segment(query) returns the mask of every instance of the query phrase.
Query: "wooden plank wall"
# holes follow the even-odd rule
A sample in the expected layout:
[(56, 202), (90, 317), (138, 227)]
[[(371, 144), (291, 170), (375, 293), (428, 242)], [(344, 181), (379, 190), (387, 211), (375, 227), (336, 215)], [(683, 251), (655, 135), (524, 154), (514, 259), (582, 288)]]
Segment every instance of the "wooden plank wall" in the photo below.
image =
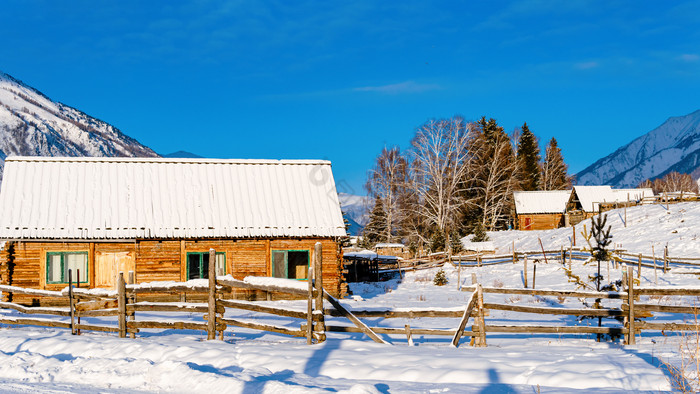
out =
[[(135, 252), (136, 283), (156, 281), (186, 281), (186, 252), (208, 252), (210, 248), (226, 253), (227, 273), (240, 280), (247, 276), (271, 276), (271, 264), (270, 251), (274, 249), (308, 250), (311, 259), (316, 241), (323, 242), (323, 275), (324, 287), (335, 296), (341, 296), (347, 293), (347, 287), (341, 279), (340, 250), (337, 243), (330, 239), (245, 239), (243, 240), (152, 240), (126, 243), (18, 242), (8, 242), (5, 249), (0, 253), (0, 283), (32, 288), (51, 290), (62, 290), (66, 284), (46, 284), (46, 253), (53, 251), (88, 251), (88, 265), (89, 283), (84, 287), (94, 287), (95, 279), (95, 253), (126, 252)], [(14, 268), (10, 277), (9, 272), (10, 259)], [(31, 303), (34, 301), (14, 299), (18, 302)], [(10, 254), (9, 247), (14, 248)]]

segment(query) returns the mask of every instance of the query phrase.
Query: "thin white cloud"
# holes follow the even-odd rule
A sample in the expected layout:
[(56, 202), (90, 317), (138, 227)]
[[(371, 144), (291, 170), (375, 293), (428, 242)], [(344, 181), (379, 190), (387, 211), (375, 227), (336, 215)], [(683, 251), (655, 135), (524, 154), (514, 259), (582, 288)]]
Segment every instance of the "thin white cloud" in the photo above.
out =
[(385, 94), (396, 94), (419, 93), (441, 89), (441, 86), (436, 84), (429, 84), (417, 83), (414, 81), (405, 81), (400, 83), (374, 86), (369, 86), (353, 88), (352, 90), (358, 92), (371, 92)]
[(683, 54), (677, 58), (682, 61), (691, 63), (700, 61), (700, 56), (696, 54)]

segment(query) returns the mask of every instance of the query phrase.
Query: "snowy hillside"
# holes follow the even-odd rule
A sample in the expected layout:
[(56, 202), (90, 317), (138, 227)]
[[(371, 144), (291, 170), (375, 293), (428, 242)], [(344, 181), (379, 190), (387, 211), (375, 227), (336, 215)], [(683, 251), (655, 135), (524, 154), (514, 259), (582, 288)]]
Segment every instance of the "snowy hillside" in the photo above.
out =
[(368, 212), (367, 214), (368, 198), (365, 196), (360, 196), (340, 192), (339, 197), (341, 207), (347, 218), (350, 222), (350, 227), (348, 233), (351, 235), (359, 235), (362, 230), (368, 221)]
[(608, 156), (599, 160), (576, 175), (578, 184), (587, 185), (608, 184), (618, 187), (634, 187), (646, 179), (661, 176), (670, 171), (677, 171), (683, 173), (692, 173), (696, 179), (700, 176), (700, 110), (687, 115), (670, 118), (657, 128), (627, 144)]
[(50, 99), (37, 90), (6, 74), (0, 72), (0, 180), (5, 158), (10, 155), (45, 156), (120, 156), (153, 157), (158, 156), (155, 152), (124, 134), (116, 128), (100, 120), (91, 117), (80, 111)]
[[(667, 210), (665, 205), (650, 205), (627, 208), (627, 227), (624, 226), (624, 209), (619, 209), (606, 212), (608, 216), (608, 225), (612, 226), (611, 233), (613, 242), (617, 247), (626, 249), (631, 253), (641, 253), (651, 256), (653, 244), (656, 255), (661, 256), (664, 246), (668, 245), (670, 255), (674, 257), (700, 257), (700, 203), (694, 202), (671, 204)], [(516, 250), (536, 251), (540, 249), (539, 237), (547, 250), (570, 247), (573, 235), (572, 227), (539, 231), (511, 231), (491, 232), (487, 233), (493, 241), (498, 253), (509, 253), (514, 241)], [(591, 220), (587, 220), (576, 226), (576, 236), (577, 246), (586, 246), (586, 242), (581, 235), (585, 224), (588, 231), (591, 229)]]

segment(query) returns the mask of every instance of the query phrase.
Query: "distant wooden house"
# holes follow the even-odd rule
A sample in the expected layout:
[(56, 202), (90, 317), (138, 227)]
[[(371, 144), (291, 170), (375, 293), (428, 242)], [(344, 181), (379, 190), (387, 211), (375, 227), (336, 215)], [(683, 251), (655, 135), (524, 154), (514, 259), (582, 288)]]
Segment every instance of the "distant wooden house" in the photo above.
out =
[[(0, 239), (6, 241), (0, 257), (0, 283), (25, 287), (53, 290), (63, 289), (68, 282), (68, 270), (80, 271), (80, 287), (114, 287), (117, 272), (135, 271), (136, 283), (155, 281), (182, 281), (207, 277), (208, 264), (216, 264), (217, 275), (231, 274), (238, 279), (253, 275), (306, 280), (315, 242), (322, 242), (324, 288), (338, 296), (346, 291), (341, 273), (339, 239), (346, 236), (330, 161), (118, 158), (77, 158), (11, 157), (6, 160), (0, 199)], [(209, 248), (216, 249), (216, 261), (209, 262)]]
[(558, 228), (564, 226), (564, 219), (567, 203), (571, 195), (571, 190), (559, 190), (557, 191), (522, 191), (514, 192), (514, 197), (517, 228), (521, 230), (544, 230)]
[(379, 243), (375, 245), (374, 250), (377, 254), (382, 255), (395, 256), (400, 257), (405, 259), (410, 258), (410, 253), (408, 247), (403, 244), (399, 243)]
[(642, 202), (644, 198), (654, 196), (653, 191), (647, 188), (633, 189), (613, 189), (607, 186), (574, 186), (566, 206), (566, 226), (575, 225), (582, 221), (592, 217), (603, 211), (624, 206), (635, 205)]

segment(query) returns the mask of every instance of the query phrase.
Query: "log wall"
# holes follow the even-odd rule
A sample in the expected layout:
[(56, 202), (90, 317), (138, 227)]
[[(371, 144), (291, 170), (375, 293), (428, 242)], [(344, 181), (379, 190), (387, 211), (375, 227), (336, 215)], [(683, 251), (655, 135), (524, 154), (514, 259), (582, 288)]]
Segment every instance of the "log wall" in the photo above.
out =
[[(226, 274), (230, 274), (236, 279), (242, 279), (247, 276), (271, 276), (271, 250), (308, 250), (311, 259), (315, 242), (321, 242), (323, 247), (323, 282), (326, 289), (336, 297), (346, 294), (347, 288), (341, 276), (340, 260), (340, 249), (333, 239), (296, 239), (187, 240), (142, 240), (126, 243), (56, 242), (7, 242), (5, 247), (0, 253), (0, 284), (14, 285), (23, 287), (50, 290), (61, 290), (67, 285), (46, 283), (46, 260), (47, 252), (71, 251), (83, 251), (88, 253), (88, 283), (79, 285), (83, 287), (95, 287), (95, 253), (131, 252), (135, 257), (135, 275), (136, 283), (159, 281), (187, 281), (187, 269), (186, 257), (188, 252), (208, 252), (210, 248), (226, 253)], [(24, 297), (28, 299), (14, 299), (15, 302), (34, 304), (38, 302), (30, 297)], [(252, 298), (247, 292), (244, 296)]]
[[(518, 216), (518, 225), (520, 230), (546, 230), (559, 228), (564, 226), (564, 214), (523, 214)], [(530, 224), (526, 227), (526, 223), (529, 218)]]

